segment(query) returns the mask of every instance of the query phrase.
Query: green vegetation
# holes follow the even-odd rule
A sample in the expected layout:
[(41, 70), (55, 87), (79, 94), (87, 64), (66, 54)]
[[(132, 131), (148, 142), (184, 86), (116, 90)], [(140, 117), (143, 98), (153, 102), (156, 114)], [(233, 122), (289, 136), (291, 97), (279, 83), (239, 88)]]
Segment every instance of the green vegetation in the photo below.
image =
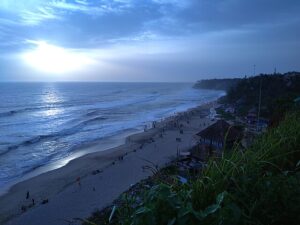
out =
[(294, 104), (293, 100), (300, 96), (300, 72), (290, 72), (285, 74), (278, 74), (274, 75), (262, 74), (258, 76), (247, 78), (241, 80), (234, 86), (229, 89), (226, 96), (223, 99), (223, 103), (231, 104), (236, 106), (236, 110), (239, 115), (246, 115), (249, 110), (253, 108), (259, 109), (258, 108), (260, 89), (261, 85), (261, 116), (270, 118), (271, 117), (276, 117), (284, 115), (287, 111), (291, 110)]
[[(270, 225), (295, 224), (300, 224), (300, 117), (299, 113), (292, 113), (287, 115), (285, 120), (281, 122), (279, 126), (270, 130), (262, 136), (258, 138), (250, 148), (242, 151), (236, 148), (227, 153), (219, 160), (210, 160), (201, 175), (185, 184), (178, 182), (165, 182), (161, 180), (149, 189), (137, 195), (124, 195), (121, 206), (114, 207), (110, 214), (105, 215), (106, 220), (102, 224), (146, 225), (159, 224), (226, 224), (230, 225), (239, 224), (266, 224)], [(93, 221), (97, 221), (97, 217), (91, 217), (88, 224), (93, 224)]]
[[(250, 77), (227, 79), (218, 79), (202, 80), (196, 83), (194, 87), (197, 88), (208, 89), (223, 90), (227, 90), (227, 95), (221, 99), (221, 103), (229, 104), (235, 107), (237, 115), (242, 116), (247, 115), (248, 111), (252, 109), (258, 110), (260, 88), (261, 86), (261, 109), (260, 116), (276, 120), (282, 117), (285, 113), (293, 108), (295, 104), (293, 100), (300, 96), (300, 72), (289, 72), (284, 74), (262, 74), (258, 76)], [(224, 114), (225, 118), (228, 116)]]
[(231, 79), (211, 79), (198, 81), (194, 86), (195, 88), (206, 89), (223, 90), (227, 91), (228, 90), (236, 85), (241, 79), (239, 78), (235, 78)]
[[(247, 114), (250, 109), (257, 109), (261, 86), (261, 116), (269, 118), (286, 118), (276, 127), (268, 130), (268, 132), (257, 138), (250, 148), (241, 150), (237, 146), (225, 152), (221, 159), (211, 159), (201, 174), (195, 174), (188, 178), (188, 182), (183, 184), (178, 179), (178, 172), (176, 167), (169, 167), (160, 171), (155, 171), (155, 175), (147, 181), (140, 182), (136, 191), (129, 190), (117, 201), (115, 205), (93, 215), (85, 224), (155, 225), (164, 224), (170, 225), (193, 224), (215, 224), (232, 225), (236, 224), (249, 225), (255, 224), (264, 225), (300, 224), (300, 124), (299, 101), (293, 101), (300, 97), (300, 73), (292, 72), (284, 74), (263, 75), (241, 79), (202, 80), (194, 86), (200, 88), (227, 90), (227, 94), (220, 102), (234, 107), (238, 115), (242, 116)], [(217, 113), (226, 119), (235, 119), (221, 107), (217, 109)]]

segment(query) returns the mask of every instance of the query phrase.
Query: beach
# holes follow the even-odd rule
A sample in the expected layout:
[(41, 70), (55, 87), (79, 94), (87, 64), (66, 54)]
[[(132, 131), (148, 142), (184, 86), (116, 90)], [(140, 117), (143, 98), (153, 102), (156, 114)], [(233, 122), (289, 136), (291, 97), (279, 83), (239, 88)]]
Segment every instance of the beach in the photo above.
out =
[(100, 210), (110, 204), (122, 193), (128, 189), (134, 184), (152, 175), (151, 171), (146, 168), (155, 166), (160, 169), (176, 158), (178, 151), (186, 151), (192, 147), (197, 141), (195, 134), (214, 122), (209, 117), (205, 117), (204, 114), (209, 114), (210, 109), (214, 106), (215, 102), (211, 102), (178, 114), (161, 121), (154, 123), (152, 129), (147, 129), (143, 132), (127, 137), (126, 143), (115, 148), (89, 154), (75, 159), (71, 161), (66, 165), (56, 170), (50, 171), (14, 185), (6, 194), (0, 197), (0, 223), (11, 224), (9, 225), (22, 224), (30, 225), (41, 224), (53, 224), (57, 225), (72, 224), (76, 224), (73, 218), (86, 218), (94, 211), (98, 209)]

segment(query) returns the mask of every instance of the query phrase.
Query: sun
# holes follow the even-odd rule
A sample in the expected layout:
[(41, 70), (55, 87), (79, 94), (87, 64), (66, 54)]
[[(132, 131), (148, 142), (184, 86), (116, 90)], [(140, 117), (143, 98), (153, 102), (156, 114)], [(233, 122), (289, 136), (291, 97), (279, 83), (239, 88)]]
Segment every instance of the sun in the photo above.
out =
[(93, 62), (93, 60), (87, 56), (82, 53), (73, 50), (69, 50), (64, 48), (49, 44), (44, 41), (32, 41), (30, 42), (36, 46), (33, 50), (23, 53), (22, 57), (26, 63), (37, 70), (47, 73), (54, 74), (63, 74), (77, 71), (82, 69)]

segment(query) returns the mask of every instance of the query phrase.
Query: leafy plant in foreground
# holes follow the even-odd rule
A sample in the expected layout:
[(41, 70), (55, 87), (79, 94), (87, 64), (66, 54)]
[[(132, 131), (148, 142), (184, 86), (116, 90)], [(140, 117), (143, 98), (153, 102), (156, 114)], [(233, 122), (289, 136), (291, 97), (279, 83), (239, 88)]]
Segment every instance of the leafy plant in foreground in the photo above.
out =
[(207, 167), (203, 172), (201, 177), (186, 184), (175, 183), (167, 184), (161, 183), (154, 186), (139, 196), (139, 200), (132, 198), (116, 210), (113, 224), (133, 225), (162, 224), (205, 224), (218, 224), (229, 225), (240, 224), (244, 225), (257, 224), (279, 225), (286, 224), (296, 225), (300, 223), (300, 130), (300, 115), (295, 113), (288, 116), (277, 128), (273, 129), (258, 139), (249, 149), (242, 151), (237, 148), (225, 153), (219, 161), (210, 160)]

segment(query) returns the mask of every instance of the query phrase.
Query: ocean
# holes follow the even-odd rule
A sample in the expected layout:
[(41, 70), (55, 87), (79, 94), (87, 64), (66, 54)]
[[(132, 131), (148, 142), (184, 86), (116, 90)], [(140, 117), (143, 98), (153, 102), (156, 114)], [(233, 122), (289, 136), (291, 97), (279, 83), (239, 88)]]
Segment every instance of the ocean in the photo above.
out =
[(75, 157), (87, 147), (102, 142), (111, 147), (122, 142), (127, 134), (134, 133), (142, 131), (145, 125), (149, 125), (153, 121), (157, 121), (174, 114), (218, 98), (224, 92), (218, 91), (194, 89), (192, 83), (0, 83), (0, 187), (17, 180), (40, 167), (57, 162), (64, 159)]

